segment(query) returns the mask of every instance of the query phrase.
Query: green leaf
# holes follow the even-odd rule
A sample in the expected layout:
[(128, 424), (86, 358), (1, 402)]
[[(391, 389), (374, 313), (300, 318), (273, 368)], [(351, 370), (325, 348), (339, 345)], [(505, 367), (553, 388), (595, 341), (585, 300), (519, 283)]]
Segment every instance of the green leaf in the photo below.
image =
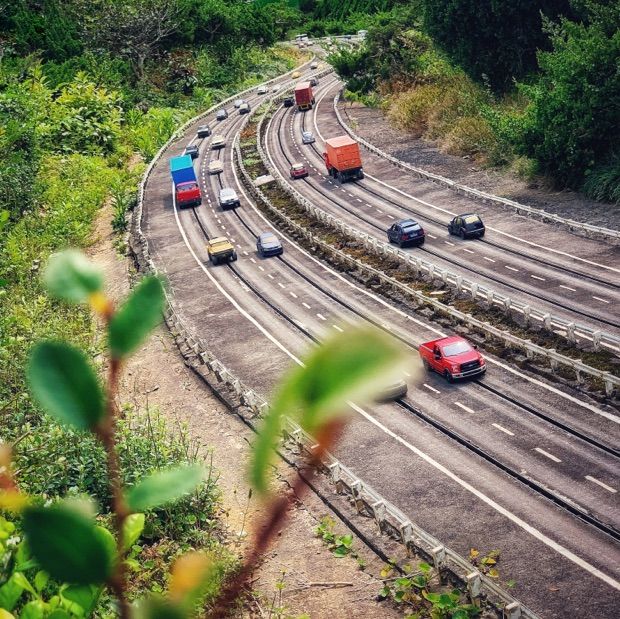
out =
[(153, 595), (140, 601), (137, 606), (136, 619), (187, 619), (187, 614), (184, 609), (180, 604), (176, 604), (168, 600)]
[(65, 610), (61, 609), (56, 609), (48, 615), (46, 619), (71, 619), (71, 617)]
[(50, 293), (57, 297), (73, 303), (81, 303), (87, 301), (89, 296), (101, 290), (103, 282), (103, 275), (100, 269), (90, 262), (84, 254), (77, 250), (67, 250), (51, 256), (44, 272), (44, 283)]
[(134, 289), (124, 304), (113, 316), (108, 329), (108, 338), (111, 354), (116, 358), (122, 358), (134, 351), (146, 338), (151, 331), (161, 322), (165, 301), (162, 283), (158, 277), (145, 277)]
[(411, 362), (411, 358), (397, 340), (377, 329), (366, 325), (349, 328), (331, 337), (311, 352), (305, 360), (304, 367), (295, 368), (285, 379), (277, 393), (272, 406), (265, 418), (260, 432), (254, 444), (250, 472), (251, 484), (260, 492), (266, 492), (266, 475), (280, 436), (281, 418), (284, 414), (297, 415), (301, 426), (312, 434), (318, 429), (348, 411), (348, 404), (352, 399), (358, 405), (374, 399), (388, 387), (402, 377), (402, 372)]
[(145, 522), (145, 515), (142, 513), (133, 513), (126, 518), (123, 529), (123, 544), (126, 551), (135, 544), (144, 530)]
[(64, 599), (69, 601), (78, 606), (82, 609), (84, 616), (88, 617), (92, 612), (97, 602), (102, 588), (94, 585), (70, 585), (62, 590), (61, 594)]
[(29, 592), (35, 596), (37, 596), (37, 592), (28, 579), (22, 572), (15, 572), (14, 574), (15, 582), (25, 590)]
[(34, 580), (34, 585), (37, 591), (40, 592), (44, 589), (47, 584), (49, 580), (49, 575), (44, 571), (41, 570), (36, 573)]
[(198, 464), (177, 467), (166, 470), (155, 472), (130, 489), (127, 495), (127, 503), (131, 511), (139, 512), (161, 506), (176, 500), (194, 491), (204, 478), (204, 468)]
[(349, 553), (349, 549), (344, 546), (337, 546), (332, 552), (335, 557), (341, 558), (347, 556)]
[(45, 610), (45, 604), (40, 600), (35, 600), (25, 604), (20, 613), (20, 619), (43, 619)]
[(433, 569), (431, 565), (425, 562), (420, 562), (417, 567), (421, 572), (426, 573), (430, 572)]
[(353, 542), (353, 538), (352, 535), (348, 534), (346, 535), (340, 536), (338, 540), (339, 544), (347, 548), (351, 548)]
[(50, 341), (45, 341), (36, 345), (31, 354), (27, 372), (31, 390), (36, 399), (47, 412), (61, 422), (81, 429), (92, 428), (101, 420), (105, 413), (104, 399), (96, 376), (83, 352), (65, 343)]
[(18, 583), (15, 577), (17, 573), (13, 573), (9, 579), (0, 587), (0, 608), (5, 609), (8, 611), (12, 611), (15, 606), (22, 595), (25, 588)]
[(97, 584), (105, 582), (110, 575), (113, 563), (108, 546), (91, 519), (73, 509), (61, 504), (57, 504), (50, 507), (27, 507), (23, 513), (23, 527), (32, 553), (45, 571), (58, 580), (74, 584)]

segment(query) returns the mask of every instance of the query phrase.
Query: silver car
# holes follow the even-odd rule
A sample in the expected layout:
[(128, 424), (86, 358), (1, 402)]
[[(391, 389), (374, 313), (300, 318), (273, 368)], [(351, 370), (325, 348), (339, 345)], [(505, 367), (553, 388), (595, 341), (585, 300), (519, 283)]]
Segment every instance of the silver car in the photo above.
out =
[(303, 131), (302, 134), (302, 143), (305, 144), (311, 144), (315, 142), (315, 138), (312, 132), (308, 131)]
[(244, 102), (244, 100), (242, 99), (238, 99), (234, 101), (234, 107), (238, 109)]

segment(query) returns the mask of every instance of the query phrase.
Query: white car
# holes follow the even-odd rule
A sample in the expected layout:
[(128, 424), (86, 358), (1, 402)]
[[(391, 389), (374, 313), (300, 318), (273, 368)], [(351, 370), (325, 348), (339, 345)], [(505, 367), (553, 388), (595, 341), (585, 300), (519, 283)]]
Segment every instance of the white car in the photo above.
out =
[(318, 68), (318, 63), (316, 62), (312, 62), (309, 69), (314, 70)]
[(226, 139), (224, 136), (220, 135), (215, 135), (212, 139), (211, 146), (211, 150), (214, 150), (224, 148), (226, 145)]
[(261, 86), (259, 86), (257, 90), (257, 94), (265, 94), (269, 91), (268, 90), (267, 86), (263, 85)]
[(239, 109), (244, 102), (244, 100), (242, 99), (238, 99), (234, 101), (234, 107), (238, 109), (238, 107)]
[(303, 131), (302, 134), (302, 143), (305, 144), (311, 144), (315, 142), (315, 138), (312, 132), (308, 131)]
[(209, 174), (219, 174), (223, 172), (223, 166), (222, 162), (218, 159), (214, 159), (209, 162), (208, 169)]
[(278, 92), (280, 89), (280, 84), (275, 84), (272, 88), (272, 92)]

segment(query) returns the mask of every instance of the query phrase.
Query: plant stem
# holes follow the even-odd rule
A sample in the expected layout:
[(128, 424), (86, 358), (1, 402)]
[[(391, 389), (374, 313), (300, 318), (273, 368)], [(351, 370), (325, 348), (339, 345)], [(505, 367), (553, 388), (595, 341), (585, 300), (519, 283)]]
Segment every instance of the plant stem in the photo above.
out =
[(124, 545), (123, 534), (124, 524), (129, 513), (123, 497), (122, 483), (118, 453), (116, 447), (116, 424), (118, 412), (116, 401), (119, 374), (121, 363), (119, 359), (111, 358), (110, 363), (107, 387), (107, 413), (103, 424), (99, 426), (97, 432), (106, 452), (109, 483), (112, 497), (112, 508), (116, 530), (117, 560), (114, 571), (110, 579), (109, 583), (118, 601), (121, 619), (130, 619), (130, 609), (126, 594), (126, 579), (124, 563)]
[[(240, 594), (257, 565), (286, 519), (290, 506), (296, 498), (303, 495), (308, 488), (307, 481), (297, 474), (291, 488), (284, 496), (273, 499), (268, 507), (267, 516), (262, 526), (257, 526), (254, 531), (252, 543), (244, 562), (241, 567), (223, 586), (218, 597), (215, 601), (214, 609), (210, 614), (211, 619), (222, 619), (230, 613), (233, 604)], [(317, 446), (308, 465), (308, 477), (312, 479), (324, 456), (334, 441), (334, 437), (339, 436), (343, 425), (342, 421), (332, 421), (321, 428), (317, 434)]]

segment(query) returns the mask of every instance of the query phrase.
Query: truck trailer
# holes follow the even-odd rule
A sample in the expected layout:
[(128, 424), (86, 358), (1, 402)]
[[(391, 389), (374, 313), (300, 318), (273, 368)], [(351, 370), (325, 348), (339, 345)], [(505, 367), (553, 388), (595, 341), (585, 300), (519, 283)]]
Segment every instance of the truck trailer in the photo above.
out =
[(307, 82), (302, 82), (297, 85), (294, 92), (295, 96), (295, 102), (301, 112), (312, 108), (315, 102), (315, 100), (310, 82), (306, 81)]
[(191, 157), (187, 155), (170, 158), (170, 169), (174, 187), (175, 202), (180, 208), (192, 206), (199, 206), (202, 201), (201, 193), (194, 169)]
[(362, 180), (364, 176), (359, 147), (356, 141), (347, 136), (341, 136), (325, 140), (326, 150), (323, 154), (323, 158), (329, 175), (338, 179), (341, 183), (350, 180)]

